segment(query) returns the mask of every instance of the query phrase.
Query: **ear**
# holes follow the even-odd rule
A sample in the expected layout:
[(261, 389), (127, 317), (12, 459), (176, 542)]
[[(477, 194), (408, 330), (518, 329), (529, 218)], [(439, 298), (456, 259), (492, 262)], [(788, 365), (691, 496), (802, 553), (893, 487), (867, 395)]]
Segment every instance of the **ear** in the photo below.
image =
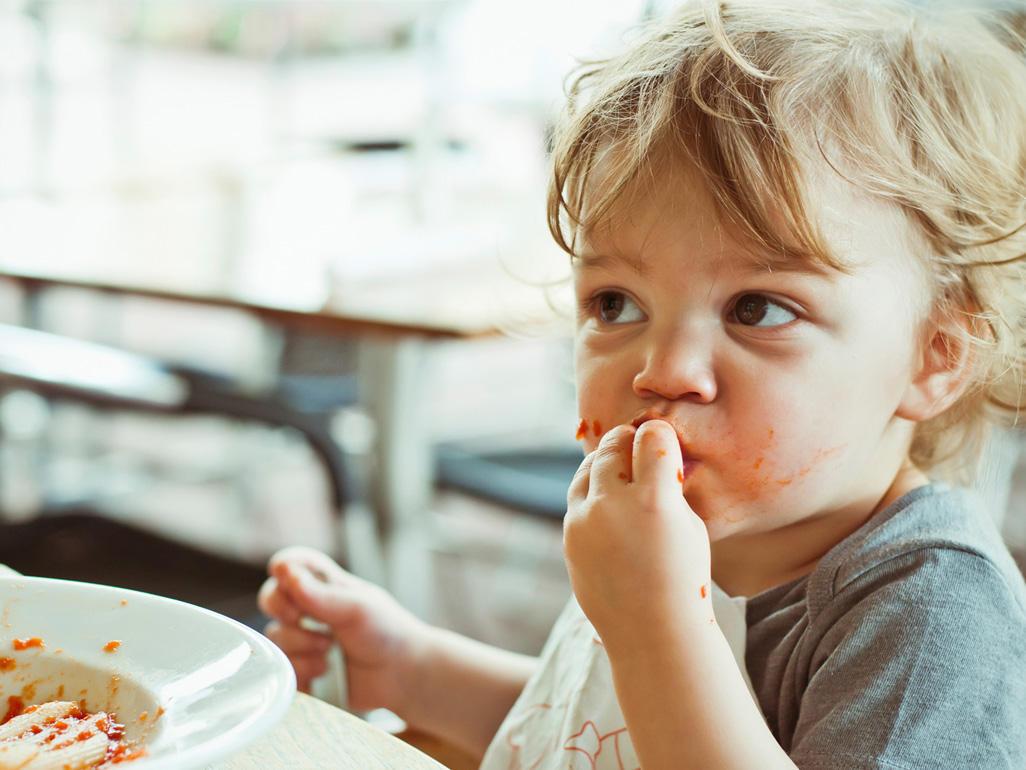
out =
[(946, 411), (961, 397), (969, 385), (974, 361), (972, 341), (973, 316), (966, 312), (954, 311), (940, 317), (936, 314), (928, 320), (916, 365), (912, 373), (912, 378), (896, 411), (896, 416), (915, 422), (928, 420)]

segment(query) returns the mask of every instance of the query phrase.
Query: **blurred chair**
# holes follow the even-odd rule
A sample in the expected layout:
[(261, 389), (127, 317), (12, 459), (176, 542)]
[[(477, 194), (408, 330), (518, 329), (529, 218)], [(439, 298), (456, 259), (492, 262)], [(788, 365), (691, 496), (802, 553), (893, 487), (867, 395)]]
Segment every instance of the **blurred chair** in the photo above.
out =
[[(322, 465), (330, 486), (336, 531), (341, 535), (342, 515), (355, 493), (355, 480), (318, 407), (305, 414), (276, 393), (252, 395), (226, 379), (199, 371), (173, 367), (155, 359), (93, 343), (9, 325), (0, 325), (0, 390), (31, 390), (52, 401), (73, 401), (101, 410), (124, 410), (171, 415), (204, 414), (292, 429), (304, 438)], [(181, 581), (209, 585), (221, 580), (233, 585), (255, 581), (252, 592), (255, 596), (262, 570), (91, 515), (87, 504), (68, 511), (47, 510), (44, 502), (42, 518), (25, 524), (6, 525), (0, 560), (32, 574), (35, 570), (28, 555), (29, 545), (45, 537), (76, 544), (81, 563), (99, 565), (99, 572), (79, 579), (128, 581), (124, 561), (142, 562), (156, 579), (134, 587), (172, 595), (189, 600), (189, 590)], [(64, 578), (77, 576), (61, 572), (55, 563), (43, 559), (39, 567)], [(234, 613), (244, 619), (256, 609), (253, 604)], [(341, 536), (336, 539), (336, 551), (341, 550)]]
[(440, 445), (436, 450), (436, 476), (439, 486), (459, 491), (477, 498), (509, 507), (531, 515), (561, 521), (566, 511), (568, 487), (583, 458), (578, 445), (501, 450), (476, 449), (465, 444), (450, 444)]

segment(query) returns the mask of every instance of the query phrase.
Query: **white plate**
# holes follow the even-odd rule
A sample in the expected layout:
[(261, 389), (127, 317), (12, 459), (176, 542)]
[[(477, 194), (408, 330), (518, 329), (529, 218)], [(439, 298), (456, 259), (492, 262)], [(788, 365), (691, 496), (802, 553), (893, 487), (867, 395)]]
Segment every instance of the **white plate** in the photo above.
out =
[[(0, 671), (0, 720), (6, 712), (9, 696), (22, 697), (26, 706), (55, 699), (84, 700), (87, 710), (113, 711), (126, 729), (126, 736), (145, 745), (147, 756), (123, 765), (128, 770), (185, 770), (205, 767), (257, 740), (285, 715), (295, 692), (294, 672), (285, 655), (267, 639), (242, 624), (202, 608), (158, 596), (100, 585), (31, 577), (0, 577), (0, 657), (14, 659), (14, 670)], [(41, 638), (46, 647), (14, 651), (13, 639)], [(113, 652), (105, 652), (105, 645), (116, 640), (122, 644)]]

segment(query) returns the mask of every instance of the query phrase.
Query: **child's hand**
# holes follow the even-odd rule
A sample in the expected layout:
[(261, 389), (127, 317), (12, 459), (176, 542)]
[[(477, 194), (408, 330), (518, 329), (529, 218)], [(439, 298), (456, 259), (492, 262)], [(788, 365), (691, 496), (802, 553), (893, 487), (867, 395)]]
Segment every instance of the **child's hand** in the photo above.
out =
[[(295, 547), (281, 550), (271, 558), (268, 569), (270, 576), (261, 589), (259, 599), (261, 610), (274, 619), (265, 632), (286, 653), (295, 668), (299, 689), (308, 692), (311, 681), (326, 671), (326, 656), (333, 639), (339, 643), (345, 654), (349, 705), (356, 711), (384, 707), (402, 714), (403, 680), (415, 664), (415, 657), (428, 628), (420, 620), (403, 608), (384, 590), (347, 572), (326, 555), (314, 549)], [(330, 634), (317, 633), (301, 627), (300, 620), (305, 617), (322, 623), (330, 629)]]
[(630, 649), (642, 636), (650, 640), (653, 633), (684, 634), (697, 623), (709, 623), (712, 616), (710, 581), (710, 547), (705, 524), (689, 507), (682, 493), (683, 460), (678, 437), (669, 422), (651, 419), (637, 429), (623, 424), (608, 432), (595, 450), (585, 458), (568, 491), (568, 511), (564, 525), (564, 551), (575, 596), (607, 647)]

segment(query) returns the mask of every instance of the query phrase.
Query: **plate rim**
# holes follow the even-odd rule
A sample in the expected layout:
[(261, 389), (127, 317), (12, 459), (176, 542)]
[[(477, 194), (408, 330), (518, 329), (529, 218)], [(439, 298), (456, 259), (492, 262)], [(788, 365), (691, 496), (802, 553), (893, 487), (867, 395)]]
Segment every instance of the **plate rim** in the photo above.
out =
[(209, 765), (233, 754), (258, 741), (283, 719), (294, 700), (297, 689), (294, 669), (284, 652), (268, 638), (237, 620), (209, 609), (177, 599), (134, 589), (84, 581), (24, 575), (0, 574), (0, 585), (23, 583), (50, 585), (110, 594), (117, 593), (120, 598), (142, 597), (146, 600), (180, 606), (234, 627), (252, 647), (265, 653), (279, 664), (270, 672), (274, 696), (268, 705), (244, 732), (232, 731), (223, 734), (208, 748), (202, 745), (162, 757), (141, 757), (130, 764), (132, 768), (137, 767), (141, 770), (182, 770)]

